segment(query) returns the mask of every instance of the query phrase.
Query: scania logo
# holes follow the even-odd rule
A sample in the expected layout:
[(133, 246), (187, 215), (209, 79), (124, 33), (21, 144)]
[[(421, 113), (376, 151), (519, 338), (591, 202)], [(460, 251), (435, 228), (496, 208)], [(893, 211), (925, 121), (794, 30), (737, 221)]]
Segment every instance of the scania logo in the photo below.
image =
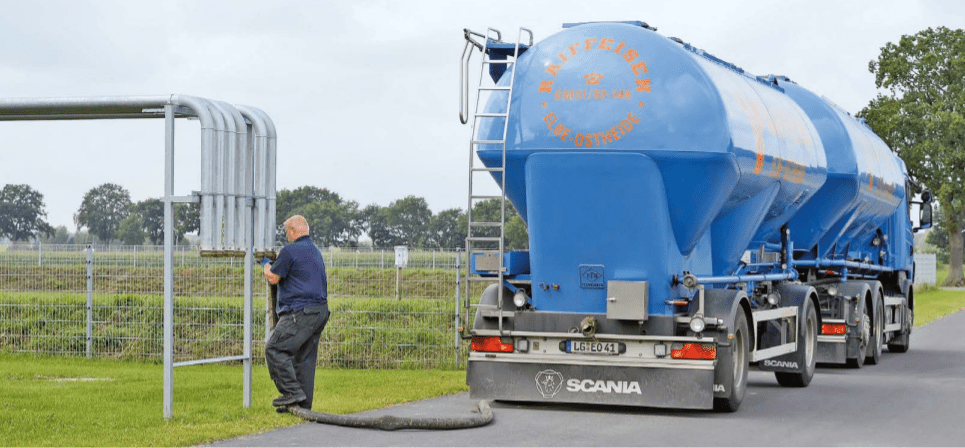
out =
[(799, 367), (797, 362), (791, 361), (785, 361), (763, 360), (763, 366), (770, 367), (789, 368), (798, 369)]
[(561, 373), (553, 370), (544, 370), (537, 373), (536, 378), (537, 388), (544, 398), (551, 398), (557, 394), (561, 390), (563, 383), (563, 377)]

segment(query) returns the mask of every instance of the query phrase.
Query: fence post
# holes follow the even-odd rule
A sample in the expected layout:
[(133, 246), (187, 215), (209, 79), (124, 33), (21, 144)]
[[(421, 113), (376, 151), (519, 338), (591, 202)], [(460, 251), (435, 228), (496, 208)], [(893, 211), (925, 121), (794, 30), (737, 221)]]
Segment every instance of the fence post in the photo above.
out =
[(461, 341), (460, 320), (461, 311), (460, 307), (461, 273), (460, 254), (457, 248), (456, 257), (456, 278), (455, 309), (455, 357), (455, 364), (456, 368), (461, 367), (460, 348)]
[(42, 242), (38, 241), (38, 267), (42, 267)]
[(133, 266), (135, 270), (137, 267), (137, 246), (134, 246), (133, 256), (134, 258)]
[(380, 268), (383, 269), (384, 269), (384, 258), (385, 252), (384, 248), (381, 252), (381, 259)]
[(87, 279), (86, 287), (87, 291), (86, 314), (86, 354), (87, 358), (92, 358), (92, 300), (93, 284), (92, 280), (93, 276), (93, 251), (92, 244), (88, 243), (86, 254)]

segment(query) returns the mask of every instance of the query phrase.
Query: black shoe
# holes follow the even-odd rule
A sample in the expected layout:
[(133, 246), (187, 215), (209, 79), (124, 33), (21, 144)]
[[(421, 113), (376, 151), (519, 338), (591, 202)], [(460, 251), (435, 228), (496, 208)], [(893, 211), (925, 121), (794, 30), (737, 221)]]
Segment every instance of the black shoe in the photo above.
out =
[(272, 405), (276, 407), (289, 406), (300, 402), (306, 400), (307, 396), (303, 393), (300, 393), (296, 395), (283, 395), (273, 400)]

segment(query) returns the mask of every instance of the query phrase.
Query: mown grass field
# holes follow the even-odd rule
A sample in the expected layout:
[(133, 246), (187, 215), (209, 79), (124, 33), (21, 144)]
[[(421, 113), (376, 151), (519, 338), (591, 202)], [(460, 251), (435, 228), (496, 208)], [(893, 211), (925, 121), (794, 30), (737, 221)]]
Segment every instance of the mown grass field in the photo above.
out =
[[(253, 376), (253, 404), (249, 410), (242, 407), (242, 369), (240, 365), (213, 365), (182, 367), (175, 369), (174, 419), (167, 421), (162, 418), (162, 366), (150, 363), (84, 359), (72, 357), (35, 357), (31, 355), (0, 354), (0, 446), (189, 446), (297, 424), (302, 420), (288, 414), (277, 414), (269, 403), (277, 394), (265, 367), (255, 366)], [(464, 372), (453, 370), (376, 370), (320, 369), (316, 377), (315, 411), (339, 414), (354, 413), (466, 390)]]

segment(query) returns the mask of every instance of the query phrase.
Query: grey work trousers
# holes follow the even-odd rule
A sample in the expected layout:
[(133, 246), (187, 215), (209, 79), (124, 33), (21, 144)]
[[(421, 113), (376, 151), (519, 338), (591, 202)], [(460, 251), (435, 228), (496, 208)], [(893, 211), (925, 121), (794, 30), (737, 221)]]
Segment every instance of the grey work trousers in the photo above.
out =
[(308, 306), (301, 310), (281, 315), (265, 347), (266, 361), (271, 378), (282, 395), (298, 395), (302, 391), (307, 398), (297, 405), (310, 410), (313, 400), (315, 369), (316, 370), (318, 346), (321, 334), (329, 320), (330, 312), (325, 305)]

